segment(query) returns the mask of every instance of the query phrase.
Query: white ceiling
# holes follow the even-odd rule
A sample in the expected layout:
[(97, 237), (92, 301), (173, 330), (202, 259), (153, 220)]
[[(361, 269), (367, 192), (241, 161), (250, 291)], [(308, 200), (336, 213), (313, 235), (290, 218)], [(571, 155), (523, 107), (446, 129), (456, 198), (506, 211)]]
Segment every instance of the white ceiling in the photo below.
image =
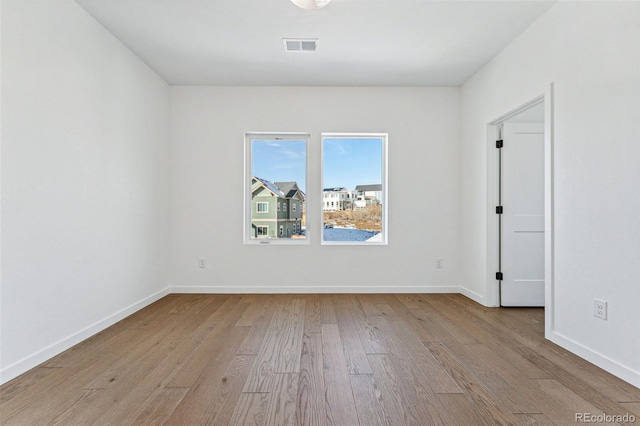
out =
[[(549, 8), (554, 2), (540, 1), (335, 0), (325, 8), (313, 11), (300, 9), (288, 0), (75, 0), (171, 85), (280, 85), (327, 86), (460, 86)], [(293, 53), (284, 51), (283, 38), (319, 38), (317, 53)]]

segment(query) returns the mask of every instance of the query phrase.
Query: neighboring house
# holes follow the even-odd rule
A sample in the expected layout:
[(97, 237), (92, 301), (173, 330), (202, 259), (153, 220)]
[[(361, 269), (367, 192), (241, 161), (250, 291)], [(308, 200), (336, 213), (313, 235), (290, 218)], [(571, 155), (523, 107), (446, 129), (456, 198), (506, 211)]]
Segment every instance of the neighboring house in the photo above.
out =
[(322, 201), (323, 211), (330, 211), (349, 210), (354, 208), (353, 202), (356, 198), (355, 191), (347, 189), (343, 187), (338, 187), (334, 188), (323, 188), (323, 203)]
[(369, 205), (373, 205), (380, 204), (382, 199), (382, 184), (371, 184), (369, 185), (360, 185), (356, 186), (355, 191), (356, 195), (355, 206), (358, 208), (363, 208)]
[(296, 235), (302, 235), (303, 225), (302, 223), (305, 195), (299, 188), (296, 182), (272, 182), (253, 176), (252, 181), (252, 204), (251, 208), (252, 222), (252, 238), (290, 238)]

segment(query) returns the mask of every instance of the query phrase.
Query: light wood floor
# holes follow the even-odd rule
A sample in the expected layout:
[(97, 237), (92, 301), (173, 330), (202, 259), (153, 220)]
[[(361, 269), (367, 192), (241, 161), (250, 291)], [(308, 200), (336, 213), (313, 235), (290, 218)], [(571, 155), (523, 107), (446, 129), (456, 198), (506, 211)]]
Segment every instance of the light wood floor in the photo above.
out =
[(487, 309), (459, 295), (170, 295), (0, 388), (0, 423), (23, 425), (63, 424), (68, 425), (157, 425), (252, 424), (273, 425), (416, 425), (575, 424), (575, 413), (622, 415), (633, 414), (640, 425), (640, 390), (622, 381), (543, 339), (543, 309)]

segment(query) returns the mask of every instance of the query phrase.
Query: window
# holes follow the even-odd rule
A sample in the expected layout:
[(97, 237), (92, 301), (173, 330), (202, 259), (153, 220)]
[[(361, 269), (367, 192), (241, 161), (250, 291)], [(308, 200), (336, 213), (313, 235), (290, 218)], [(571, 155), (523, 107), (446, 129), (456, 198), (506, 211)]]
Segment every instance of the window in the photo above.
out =
[(337, 188), (345, 194), (355, 194), (348, 203), (340, 203), (338, 209), (332, 207), (322, 212), (322, 244), (341, 244), (382, 245), (387, 244), (387, 134), (347, 134), (327, 133), (322, 135), (322, 188)]
[(295, 203), (293, 203), (292, 207), (292, 211), (295, 212), (296, 212), (297, 204)]
[[(244, 244), (260, 243), (289, 244), (309, 243), (306, 233), (306, 212), (307, 150), (309, 134), (287, 133), (280, 134), (264, 133), (246, 133), (245, 138)], [(286, 209), (289, 202), (295, 207), (298, 203), (301, 208)]]
[(264, 225), (257, 225), (256, 228), (256, 236), (257, 238), (261, 238), (268, 237), (269, 227)]

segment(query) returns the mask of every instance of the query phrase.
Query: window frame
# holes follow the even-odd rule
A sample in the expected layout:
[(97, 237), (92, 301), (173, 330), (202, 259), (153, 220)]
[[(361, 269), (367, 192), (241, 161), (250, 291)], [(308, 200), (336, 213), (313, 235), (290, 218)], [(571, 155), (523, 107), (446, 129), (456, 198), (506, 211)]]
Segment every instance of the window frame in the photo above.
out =
[[(388, 245), (388, 133), (361, 133), (323, 132), (321, 135), (320, 147), (321, 151), (320, 178), (320, 193), (322, 194), (325, 187), (324, 182), (325, 178), (324, 173), (324, 161), (325, 139), (381, 139), (381, 186), (382, 222), (381, 241), (375, 241), (371, 242), (363, 241), (328, 241), (324, 239), (324, 218), (322, 206), (320, 212), (320, 226), (321, 230), (320, 237), (320, 241), (321, 245), (358, 245), (371, 246)], [(355, 187), (351, 190), (355, 191)]]
[[(308, 196), (309, 186), (308, 188), (309, 179), (310, 161), (309, 150), (311, 134), (306, 132), (246, 132), (244, 135), (244, 169), (243, 174), (244, 178), (243, 193), (244, 204), (243, 215), (243, 243), (249, 245), (264, 244), (287, 245), (306, 245), (310, 244), (311, 240), (309, 219), (308, 214), (305, 218), (305, 238), (292, 238), (252, 237), (252, 195), (251, 191), (252, 169), (252, 141), (257, 140), (271, 140), (280, 142), (293, 141), (304, 142), (305, 146), (305, 170), (306, 188), (304, 188), (305, 200), (307, 204), (307, 211), (309, 211), (309, 200), (312, 198)], [(277, 227), (277, 217), (273, 225)], [(277, 199), (276, 203), (277, 205), (281, 202)], [(277, 207), (276, 211), (281, 211)], [(282, 208), (286, 208), (285, 204)]]

